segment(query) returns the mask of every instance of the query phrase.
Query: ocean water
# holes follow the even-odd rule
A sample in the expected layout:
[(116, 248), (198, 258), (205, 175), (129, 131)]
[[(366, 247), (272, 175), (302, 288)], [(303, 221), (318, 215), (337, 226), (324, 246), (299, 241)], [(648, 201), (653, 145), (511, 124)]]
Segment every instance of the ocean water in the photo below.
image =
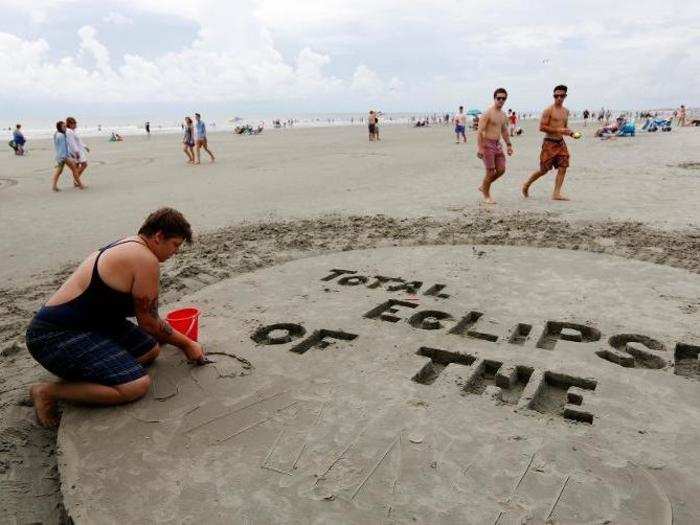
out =
[[(251, 115), (238, 117), (205, 115), (205, 121), (209, 132), (233, 131), (236, 126), (248, 124), (255, 127), (262, 123), (265, 129), (272, 129), (274, 120), (279, 120), (283, 123), (293, 119), (293, 126), (287, 125), (282, 129), (357, 125), (362, 126), (366, 125), (367, 114), (359, 113), (329, 113), (323, 114), (279, 115)], [(112, 117), (89, 117), (83, 118), (77, 113), (78, 133), (83, 137), (109, 137), (112, 131), (124, 136), (145, 135), (145, 123), (147, 119)], [(409, 112), (380, 114), (380, 125), (411, 125), (415, 120), (436, 117), (443, 117), (448, 112)], [(28, 140), (33, 140), (51, 138), (55, 130), (55, 121), (47, 120), (31, 120), (22, 122), (22, 131)], [(182, 132), (181, 121), (175, 117), (159, 117), (150, 120), (152, 134), (176, 134)], [(5, 122), (0, 128), (0, 140), (10, 140), (16, 122)], [(520, 115), (522, 119), (539, 118), (541, 112), (534, 110)], [(572, 121), (581, 121), (581, 111), (572, 112)], [(671, 115), (672, 109), (657, 110), (660, 115)], [(700, 113), (694, 108), (689, 108), (689, 115)], [(614, 116), (623, 111), (613, 111)], [(624, 110), (633, 114), (635, 110)]]

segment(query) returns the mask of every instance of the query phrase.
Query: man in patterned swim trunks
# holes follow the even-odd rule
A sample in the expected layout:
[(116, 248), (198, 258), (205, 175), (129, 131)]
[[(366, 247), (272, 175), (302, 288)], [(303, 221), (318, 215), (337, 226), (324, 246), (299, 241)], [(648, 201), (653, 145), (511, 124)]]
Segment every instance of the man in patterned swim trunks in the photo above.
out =
[(506, 165), (505, 156), (502, 150), (500, 140), (502, 136), (507, 146), (507, 152), (509, 156), (513, 154), (513, 150), (508, 131), (507, 118), (502, 108), (507, 98), (507, 91), (503, 88), (498, 88), (494, 93), (494, 104), (483, 114), (479, 120), (477, 136), (477, 156), (484, 161), (486, 172), (482, 184), (479, 190), (483, 196), (483, 203), (488, 204), (495, 204), (490, 193), (490, 187), (492, 183), (504, 174)]
[(522, 187), (522, 196), (528, 199), (530, 186), (538, 179), (554, 168), (557, 170), (552, 199), (565, 201), (570, 200), (561, 193), (567, 169), (569, 165), (569, 153), (563, 136), (571, 136), (573, 132), (568, 127), (569, 110), (562, 105), (567, 95), (567, 86), (559, 85), (554, 88), (554, 103), (543, 111), (540, 123), (540, 131), (546, 134), (542, 145), (539, 170), (532, 174)]

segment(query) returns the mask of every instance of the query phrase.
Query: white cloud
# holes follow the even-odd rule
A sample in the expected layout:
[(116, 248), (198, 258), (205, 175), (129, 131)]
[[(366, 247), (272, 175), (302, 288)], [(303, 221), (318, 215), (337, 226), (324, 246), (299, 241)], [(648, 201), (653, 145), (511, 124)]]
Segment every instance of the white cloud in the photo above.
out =
[(381, 93), (383, 90), (384, 85), (378, 74), (363, 64), (360, 64), (354, 72), (351, 85), (351, 89), (360, 93), (369, 95)]
[(133, 25), (134, 21), (130, 18), (119, 13), (111, 11), (107, 15), (103, 16), (102, 21), (106, 23), (121, 26), (129, 25)]
[(97, 70), (104, 75), (112, 77), (113, 73), (110, 64), (109, 50), (97, 40), (97, 31), (91, 26), (84, 26), (79, 29), (77, 33), (80, 39), (80, 53), (84, 55), (89, 55), (94, 58)]
[[(9, 92), (26, 100), (58, 100), (92, 102), (183, 102), (193, 98), (213, 101), (314, 100), (321, 96), (336, 108), (380, 102), (405, 110), (480, 105), (489, 102), (492, 90), (501, 84), (509, 89), (512, 107), (535, 108), (546, 104), (552, 86), (560, 81), (570, 85), (569, 104), (623, 107), (660, 104), (700, 104), (700, 57), (692, 51), (700, 42), (694, 23), (700, 16), (700, 4), (669, 0), (662, 5), (650, 0), (639, 0), (632, 12), (626, 4), (597, 0), (553, 6), (550, 2), (502, 0), (497, 10), (491, 1), (365, 0), (348, 1), (280, 0), (120, 0), (118, 12), (109, 7), (76, 29), (76, 48), (60, 57), (50, 48), (50, 40), (10, 32), (0, 33), (0, 101), (4, 106)], [(195, 37), (157, 56), (129, 46), (129, 34), (138, 34), (141, 17), (176, 16), (198, 27)], [(97, 5), (85, 0), (34, 0), (22, 3), (0, 0), (0, 7), (50, 29), (54, 13)], [(128, 52), (118, 54), (104, 43), (111, 26), (118, 26)], [(150, 24), (148, 34), (159, 37)]]

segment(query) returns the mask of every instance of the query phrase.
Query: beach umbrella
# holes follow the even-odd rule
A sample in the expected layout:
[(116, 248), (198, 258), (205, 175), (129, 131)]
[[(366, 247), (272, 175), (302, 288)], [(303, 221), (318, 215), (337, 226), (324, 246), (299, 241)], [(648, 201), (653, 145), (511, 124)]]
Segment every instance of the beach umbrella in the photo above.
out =
[(467, 115), (473, 116), (477, 116), (481, 114), (482, 112), (481, 110), (474, 108), (468, 110)]

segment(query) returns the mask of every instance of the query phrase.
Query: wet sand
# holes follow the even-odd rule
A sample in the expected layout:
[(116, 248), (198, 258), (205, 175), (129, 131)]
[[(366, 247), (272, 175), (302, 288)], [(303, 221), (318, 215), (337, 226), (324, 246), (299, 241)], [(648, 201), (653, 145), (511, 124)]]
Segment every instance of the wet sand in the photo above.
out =
[[(26, 385), (45, 375), (23, 349), (22, 333), (32, 314), (81, 259), (98, 246), (134, 231), (150, 209), (167, 204), (179, 208), (189, 217), (198, 235), (197, 242), (164, 267), (162, 283), (165, 305), (223, 279), (307, 256), (374, 247), (446, 244), (495, 244), (561, 248), (605, 253), (677, 267), (699, 274), (700, 222), (698, 199), (700, 133), (691, 128), (604, 142), (588, 137), (570, 144), (573, 164), (564, 190), (575, 200), (568, 203), (550, 202), (552, 175), (536, 183), (527, 202), (519, 197), (520, 183), (537, 164), (540, 137), (529, 124), (525, 135), (514, 139), (516, 153), (503, 180), (493, 186), (497, 207), (480, 206), (476, 189), (482, 177), (481, 163), (474, 155), (474, 134), (467, 146), (456, 146), (447, 126), (424, 130), (385, 126), (381, 143), (367, 144), (362, 128), (313, 129), (268, 132), (258, 137), (237, 137), (217, 132), (209, 138), (217, 163), (186, 166), (176, 137), (129, 138), (123, 144), (89, 141), (93, 149), (85, 193), (71, 188), (67, 174), (60, 194), (50, 192), (51, 151), (47, 142), (32, 143), (29, 157), (18, 159), (8, 154), (0, 172), (0, 178), (13, 182), (0, 185), (1, 244), (0, 271), (3, 283), (0, 293), (0, 448), (4, 456), (0, 465), (0, 511), (23, 521), (58, 522), (60, 499), (54, 455), (55, 433), (37, 428), (31, 407), (26, 406)], [(683, 305), (685, 315), (698, 316), (700, 298), (692, 298)]]

